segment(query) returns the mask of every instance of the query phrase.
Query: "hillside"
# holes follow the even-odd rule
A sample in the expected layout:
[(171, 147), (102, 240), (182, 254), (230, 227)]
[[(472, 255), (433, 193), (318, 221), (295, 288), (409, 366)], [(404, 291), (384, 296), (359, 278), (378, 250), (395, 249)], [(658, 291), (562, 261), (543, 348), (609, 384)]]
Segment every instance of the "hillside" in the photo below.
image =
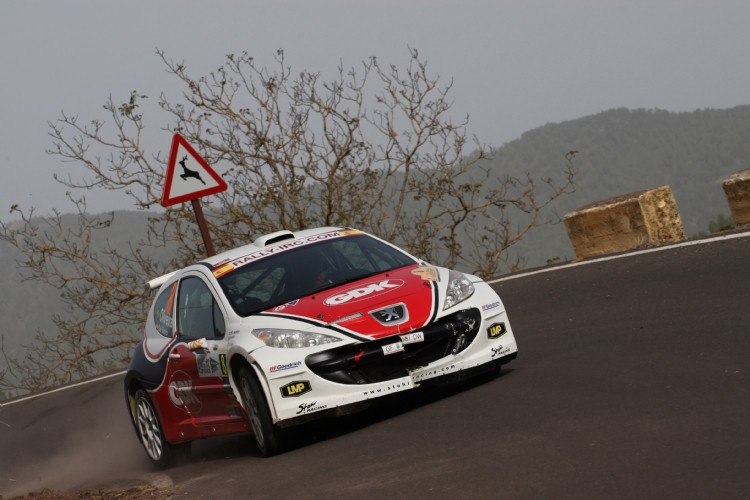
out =
[[(500, 175), (504, 172), (517, 173), (528, 169), (535, 177), (554, 177), (562, 164), (565, 153), (572, 150), (579, 151), (574, 162), (578, 169), (577, 192), (558, 201), (554, 207), (560, 216), (586, 204), (645, 189), (666, 185), (671, 186), (680, 211), (686, 233), (689, 237), (708, 231), (709, 223), (720, 215), (730, 214), (721, 183), (730, 174), (750, 167), (750, 105), (723, 110), (700, 110), (690, 113), (674, 113), (658, 110), (638, 110), (616, 109), (566, 122), (546, 125), (525, 133), (521, 137), (498, 148), (489, 163)], [(524, 243), (524, 254), (528, 257), (527, 266), (543, 265), (550, 258), (574, 258), (573, 251), (562, 224), (533, 234)]]
[[(59, 299), (60, 291), (42, 282), (25, 279), (29, 275), (17, 264), (22, 257), (16, 249), (5, 241), (0, 241), (0, 264), (4, 270), (0, 279), (0, 285), (4, 291), (3, 299), (0, 303), (0, 314), (4, 321), (0, 325), (0, 336), (7, 356), (17, 358), (26, 354), (20, 346), (31, 344), (38, 331), (54, 333), (53, 316), (65, 314), (65, 306)], [(100, 248), (107, 244), (120, 249), (144, 239), (148, 213), (144, 212), (126, 211), (118, 211), (106, 233), (96, 233), (91, 247)], [(64, 228), (76, 226), (78, 220), (76, 215), (64, 215), (62, 219)], [(0, 370), (6, 366), (4, 361), (0, 356)], [(148, 277), (144, 277), (144, 285)]]
[[(579, 151), (574, 163), (578, 169), (577, 192), (558, 201), (552, 208), (561, 216), (583, 205), (627, 193), (663, 185), (671, 185), (681, 213), (686, 232), (689, 236), (708, 231), (709, 223), (720, 215), (730, 214), (720, 183), (725, 177), (750, 165), (750, 105), (723, 110), (700, 110), (690, 113), (674, 113), (658, 110), (638, 110), (616, 109), (566, 122), (546, 125), (525, 133), (519, 138), (493, 150), (492, 158), (485, 162), (499, 180), (504, 174), (521, 175), (528, 170), (535, 178), (557, 177), (565, 162), (565, 154), (572, 150)], [(5, 242), (0, 242), (0, 262), (3, 266), (2, 280), (4, 299), (0, 305), (3, 321), (0, 331), (7, 353), (14, 356), (22, 355), (19, 345), (33, 337), (37, 329), (48, 330), (52, 327), (50, 316), (61, 311), (57, 291), (41, 283), (22, 282), (16, 262), (18, 253)], [(575, 258), (563, 224), (540, 229), (529, 235), (517, 249), (524, 258), (526, 267), (540, 266), (551, 260), (564, 260)], [(148, 212), (118, 212), (106, 238), (116, 246), (138, 241), (145, 230)], [(0, 369), (5, 365), (0, 358)]]

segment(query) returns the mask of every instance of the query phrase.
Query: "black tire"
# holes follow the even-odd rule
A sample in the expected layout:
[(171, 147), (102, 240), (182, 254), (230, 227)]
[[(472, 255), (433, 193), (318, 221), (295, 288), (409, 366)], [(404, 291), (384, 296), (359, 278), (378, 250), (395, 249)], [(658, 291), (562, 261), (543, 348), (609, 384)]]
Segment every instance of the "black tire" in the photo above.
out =
[(260, 386), (249, 366), (245, 366), (240, 369), (239, 376), (239, 387), (243, 405), (251, 426), (257, 446), (264, 457), (268, 457), (278, 454), (282, 449), (281, 429), (274, 425), (272, 421), (268, 404)]
[(155, 465), (161, 469), (166, 468), (175, 457), (189, 453), (189, 449), (190, 443), (185, 443), (178, 445), (172, 445), (166, 441), (158, 415), (147, 393), (143, 389), (139, 389), (135, 395), (135, 412), (134, 416), (135, 422), (141, 442), (149, 458)]

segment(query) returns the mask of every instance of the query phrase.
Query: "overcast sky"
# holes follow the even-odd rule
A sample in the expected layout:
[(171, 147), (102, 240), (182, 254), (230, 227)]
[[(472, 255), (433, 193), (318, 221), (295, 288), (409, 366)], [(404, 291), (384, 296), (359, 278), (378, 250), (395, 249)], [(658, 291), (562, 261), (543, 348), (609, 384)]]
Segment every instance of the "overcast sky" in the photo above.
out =
[[(492, 1), (450, 0), (253, 1), (245, 0), (0, 0), (0, 93), (2, 117), (0, 128), (0, 218), (6, 219), (12, 203), (44, 214), (57, 207), (65, 212), (73, 208), (65, 198), (66, 188), (53, 181), (53, 173), (71, 172), (72, 166), (44, 153), (51, 145), (47, 121), (58, 119), (62, 110), (86, 120), (108, 118), (101, 107), (110, 94), (119, 103), (134, 89), (149, 96), (153, 106), (161, 92), (178, 99), (183, 87), (168, 74), (155, 52), (159, 47), (172, 59), (185, 61), (193, 76), (205, 75), (223, 63), (225, 54), (247, 51), (269, 67), (276, 49), (283, 48), (292, 68), (332, 72), (340, 61), (349, 67), (370, 56), (404, 67), (410, 46), (417, 49), (435, 74), (446, 80), (453, 78), (454, 111), (470, 117), (470, 130), (483, 142), (497, 147), (538, 126), (566, 121), (618, 107), (690, 111), (750, 104), (750, 0), (498, 0)], [(132, 208), (126, 198), (88, 194), (91, 211)], [(168, 153), (171, 137), (160, 129), (168, 123), (149, 121), (148, 138)]]

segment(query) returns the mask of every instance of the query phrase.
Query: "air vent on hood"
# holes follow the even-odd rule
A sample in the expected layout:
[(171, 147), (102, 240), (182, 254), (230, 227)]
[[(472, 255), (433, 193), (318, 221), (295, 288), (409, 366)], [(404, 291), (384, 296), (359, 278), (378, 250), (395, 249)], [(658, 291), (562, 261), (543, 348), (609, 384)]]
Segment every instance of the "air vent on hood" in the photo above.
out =
[(259, 247), (263, 247), (289, 239), (293, 239), (294, 235), (291, 231), (285, 230), (276, 232), (262, 236), (256, 239), (253, 244)]

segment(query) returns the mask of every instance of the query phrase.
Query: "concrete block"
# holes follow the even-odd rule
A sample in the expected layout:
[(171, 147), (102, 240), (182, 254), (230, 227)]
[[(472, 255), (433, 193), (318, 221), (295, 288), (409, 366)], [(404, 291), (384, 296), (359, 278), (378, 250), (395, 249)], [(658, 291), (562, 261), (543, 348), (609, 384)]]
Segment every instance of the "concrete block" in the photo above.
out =
[(735, 222), (738, 226), (750, 224), (750, 168), (733, 174), (726, 178), (723, 182), (723, 188), (733, 217)]
[(653, 246), (660, 244), (685, 240), (686, 236), (675, 200), (669, 186), (664, 186), (620, 196), (588, 205), (566, 214), (564, 221), (570, 240), (578, 258), (585, 258)]

